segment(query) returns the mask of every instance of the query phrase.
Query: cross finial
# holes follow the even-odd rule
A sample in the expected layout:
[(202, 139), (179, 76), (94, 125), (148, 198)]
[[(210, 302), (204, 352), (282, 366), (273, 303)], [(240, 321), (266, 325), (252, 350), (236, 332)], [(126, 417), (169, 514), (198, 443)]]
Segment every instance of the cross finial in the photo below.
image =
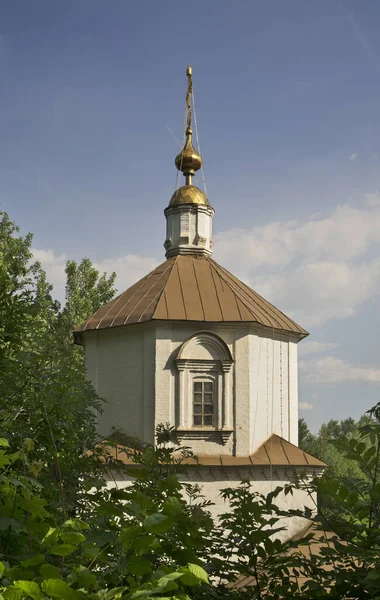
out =
[(193, 90), (192, 87), (192, 70), (191, 66), (188, 66), (186, 72), (188, 80), (188, 84), (186, 96), (187, 115), (186, 138), (185, 144), (183, 149), (177, 156), (175, 160), (175, 164), (178, 170), (184, 173), (186, 180), (186, 185), (192, 185), (192, 178), (202, 165), (202, 159), (199, 153), (194, 148), (192, 144), (191, 113), (191, 98)]
[(187, 123), (186, 136), (190, 135), (192, 134), (191, 125), (191, 106), (192, 84), (192, 69), (190, 65), (187, 68), (186, 73), (188, 80), (188, 86), (186, 98), (187, 112)]

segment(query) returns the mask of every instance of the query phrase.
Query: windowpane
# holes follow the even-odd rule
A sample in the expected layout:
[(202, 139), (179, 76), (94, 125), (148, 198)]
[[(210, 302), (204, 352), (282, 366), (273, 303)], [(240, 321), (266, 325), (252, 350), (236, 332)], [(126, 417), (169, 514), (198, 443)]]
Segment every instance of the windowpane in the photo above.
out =
[(215, 400), (213, 391), (214, 387), (212, 381), (193, 381), (193, 422), (194, 426), (213, 426), (214, 402)]

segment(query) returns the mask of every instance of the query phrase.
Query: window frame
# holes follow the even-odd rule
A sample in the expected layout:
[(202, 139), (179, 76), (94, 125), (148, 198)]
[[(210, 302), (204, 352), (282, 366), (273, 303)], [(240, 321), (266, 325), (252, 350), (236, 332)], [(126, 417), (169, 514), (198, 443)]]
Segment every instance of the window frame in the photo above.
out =
[[(202, 428), (215, 428), (218, 421), (218, 374), (213, 372), (212, 374), (202, 374), (194, 373), (192, 379), (192, 427), (195, 428), (201, 427)], [(206, 412), (205, 407), (210, 405), (212, 406), (212, 412), (207, 415)], [(205, 395), (211, 395), (211, 402), (205, 402)], [(205, 418), (210, 417), (211, 415), (211, 423), (205, 423)], [(196, 391), (195, 387), (197, 384), (202, 386), (200, 391)], [(195, 407), (200, 406), (202, 410), (196, 414)], [(195, 402), (195, 395), (200, 396), (200, 402)], [(205, 389), (206, 385), (211, 385), (212, 387), (210, 391)], [(196, 417), (201, 417), (201, 423), (196, 423)]]

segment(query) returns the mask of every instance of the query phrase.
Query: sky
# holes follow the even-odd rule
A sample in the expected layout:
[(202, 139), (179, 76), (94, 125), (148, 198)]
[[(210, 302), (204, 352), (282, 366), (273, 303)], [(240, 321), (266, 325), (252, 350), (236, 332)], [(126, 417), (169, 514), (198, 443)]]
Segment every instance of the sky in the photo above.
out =
[(118, 291), (122, 291), (164, 260), (165, 219), (163, 214), (177, 183), (174, 162), (182, 138), (187, 64), (192, 64), (197, 119), (208, 196), (214, 209), (214, 258), (310, 331), (310, 336), (299, 344), (300, 412), (314, 431), (330, 418), (358, 417), (380, 400), (380, 37), (380, 3), (376, 0), (321, 0), (312, 3), (301, 0), (223, 0), (186, 2), (145, 0), (64, 0), (15, 0), (0, 4), (0, 210), (6, 210), (24, 233), (34, 232), (33, 252), (43, 265), (59, 299), (64, 299), (64, 261), (88, 256), (102, 272), (116, 270)]

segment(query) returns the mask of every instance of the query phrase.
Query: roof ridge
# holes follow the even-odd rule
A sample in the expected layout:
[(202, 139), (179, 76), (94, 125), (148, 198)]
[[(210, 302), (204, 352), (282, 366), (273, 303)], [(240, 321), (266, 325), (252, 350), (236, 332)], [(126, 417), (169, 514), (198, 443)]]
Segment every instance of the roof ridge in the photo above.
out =
[[(96, 325), (95, 329), (99, 329), (99, 327), (102, 322), (108, 314), (112, 307), (114, 307), (131, 288), (127, 288), (127, 290), (125, 290), (120, 294), (111, 300), (105, 305), (92, 314), (90, 318), (86, 321), (84, 325), (83, 330), (85, 330), (87, 325), (96, 314), (106, 306), (109, 306), (108, 310), (104, 314)], [(157, 267), (130, 287), (139, 285), (138, 290), (149, 277)]]
[[(226, 269), (217, 263), (218, 266), (227, 277), (230, 277), (234, 285), (237, 287), (240, 294), (239, 297), (249, 312), (255, 316), (253, 310), (246, 304), (247, 300), (244, 297), (244, 293), (249, 297), (248, 293), (244, 289), (241, 284), (242, 284), (246, 287), (257, 296), (259, 296), (255, 291), (248, 286), (242, 282), (238, 280)], [(260, 306), (257, 306), (258, 311), (264, 314), (269, 321), (268, 315), (270, 315), (266, 309)], [(280, 329), (282, 328), (276, 317), (274, 318), (278, 325)], [(227, 284), (231, 287), (230, 282), (226, 279)], [(270, 305), (275, 309), (274, 305)]]
[[(243, 320), (241, 312), (238, 303), (236, 295), (229, 284), (221, 276), (221, 275), (215, 267), (214, 264), (215, 261), (211, 260), (210, 257), (206, 257), (207, 260), (210, 266), (211, 276), (212, 276), (215, 289), (216, 289), (216, 284), (215, 280), (214, 271), (219, 281), (222, 288), (223, 289), (224, 284), (231, 292), (235, 302), (236, 308), (241, 320)], [(216, 293), (218, 301), (223, 320), (225, 321), (221, 303), (218, 295)]]
[[(268, 304), (284, 318), (289, 324), (294, 325), (298, 328), (300, 333), (304, 333), (308, 335), (308, 332), (299, 325), (294, 320), (289, 317), (269, 301), (259, 294), (249, 286), (240, 280), (231, 273), (224, 267), (220, 265), (215, 261), (209, 257), (210, 262), (219, 267), (226, 275), (230, 277), (238, 288), (241, 289), (241, 285), (245, 286), (263, 305)], [(265, 308), (260, 307), (258, 308), (267, 314)], [(246, 305), (244, 301), (240, 298), (242, 302)], [(281, 326), (278, 328), (283, 329)], [(247, 307), (248, 311), (250, 309)]]
[[(131, 301), (136, 294), (139, 289), (141, 289), (143, 283), (144, 283), (149, 280), (149, 279), (158, 268), (164, 265), (167, 261), (163, 262), (165, 263), (162, 263), (147, 275), (141, 282), (141, 286), (134, 293), (131, 297), (129, 301)], [(123, 323), (125, 323), (128, 319), (131, 313), (141, 302), (146, 296), (148, 292), (146, 292), (134, 307), (132, 311), (130, 311), (124, 320)], [(120, 309), (116, 314), (112, 320), (110, 324), (111, 328), (115, 320), (120, 313), (122, 309), (121, 307)], [(158, 279), (158, 280), (162, 278), (162, 277), (167, 271), (170, 267), (170, 264), (160, 275)], [(154, 282), (148, 291), (150, 291), (156, 282)]]
[[(171, 272), (176, 262), (176, 256), (174, 260), (169, 258), (163, 264), (168, 261), (172, 261), (172, 264), (167, 267), (160, 276), (160, 277), (155, 283), (160, 280), (162, 276), (166, 274), (170, 268), (170, 272), (166, 281), (162, 288), (158, 293), (152, 300), (148, 305), (139, 318), (137, 322), (141, 322), (143, 315), (147, 312), (148, 308), (152, 305), (155, 300), (157, 300), (152, 316), (154, 319), (154, 314), (156, 310), (161, 297), (165, 290), (165, 285), (171, 274)], [(140, 302), (144, 299), (153, 286), (152, 286), (141, 299)], [(138, 306), (139, 303), (135, 305)], [(129, 313), (128, 318), (131, 313)]]
[(202, 297), (199, 286), (199, 283), (196, 272), (194, 260), (194, 257), (191, 257), (191, 261), (193, 270), (198, 293), (203, 314), (204, 320), (206, 320), (206, 315), (203, 302), (202, 299)]
[[(260, 322), (258, 315), (252, 309), (247, 302), (246, 298), (244, 298), (244, 294), (248, 295), (242, 287), (238, 283), (233, 280), (233, 276), (229, 272), (229, 271), (217, 263), (217, 262), (210, 259), (210, 261), (213, 265), (213, 268), (217, 271), (216, 267), (220, 268), (222, 272), (225, 277), (224, 281), (229, 287), (233, 294), (235, 294), (244, 305), (251, 315), (255, 318), (257, 322)], [(265, 316), (268, 321), (270, 321), (268, 312), (263, 308), (257, 305), (257, 310), (259, 314), (261, 313)], [(234, 290), (228, 278), (230, 276), (235, 287), (236, 286), (237, 290)], [(281, 325), (275, 317), (279, 329), (282, 329)], [(249, 286), (245, 286), (249, 288)], [(253, 292), (255, 290), (251, 290)]]

